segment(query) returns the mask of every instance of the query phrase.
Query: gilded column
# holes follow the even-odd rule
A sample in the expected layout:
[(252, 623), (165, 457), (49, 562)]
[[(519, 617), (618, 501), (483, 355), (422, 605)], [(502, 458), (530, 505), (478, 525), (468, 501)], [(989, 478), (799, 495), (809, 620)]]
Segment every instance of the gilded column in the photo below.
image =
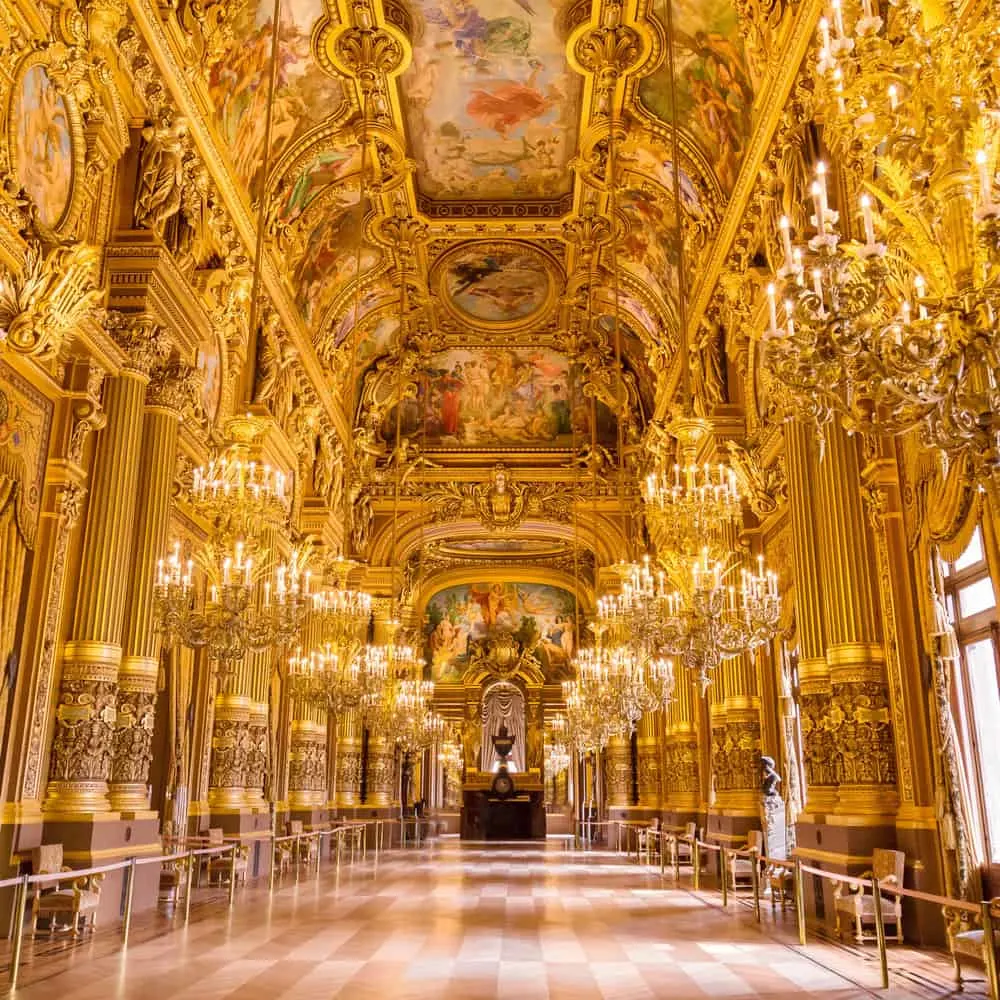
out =
[(838, 424), (827, 428), (827, 453), (819, 468), (820, 494), (825, 502), (817, 508), (823, 584), (828, 608), (827, 657), (830, 672), (831, 702), (822, 724), (830, 735), (832, 777), (837, 785), (837, 803), (832, 811), (856, 824), (860, 816), (868, 826), (893, 822), (897, 806), (895, 749), (883, 649), (881, 644), (873, 562), (863, 506), (857, 444)]
[(151, 761), (160, 643), (154, 622), (153, 591), (157, 563), (166, 550), (180, 416), (192, 397), (194, 372), (187, 364), (171, 363), (154, 370), (147, 390), (138, 481), (142, 502), (136, 514), (133, 568), (127, 598), (122, 661), (118, 677), (118, 692), (110, 793), (112, 808), (132, 812), (149, 809), (148, 780)]
[(713, 769), (716, 779), (716, 796), (715, 811), (726, 818), (719, 829), (741, 841), (749, 829), (759, 827), (761, 725), (756, 662), (753, 654), (744, 654), (726, 661), (721, 669), (724, 675), (724, 724), (717, 728), (713, 725)]
[(651, 816), (659, 814), (661, 803), (660, 747), (664, 725), (664, 710), (645, 713), (639, 725), (637, 741), (638, 763), (639, 807)]
[(366, 804), (374, 808), (387, 808), (392, 805), (398, 790), (394, 787), (395, 759), (394, 745), (388, 740), (385, 734), (369, 731), (366, 766)]
[(289, 810), (294, 818), (307, 818), (309, 822), (313, 822), (313, 811), (322, 809), (325, 805), (327, 777), (326, 744), (327, 739), (326, 726), (319, 722), (318, 710), (295, 699), (293, 703), (289, 756), (289, 785), (288, 796)]
[(250, 719), (251, 715), (251, 699), (246, 695), (224, 691), (217, 694), (215, 698), (209, 779), (208, 803), (212, 814), (239, 813), (244, 805), (245, 786), (251, 751)]
[(339, 808), (353, 809), (361, 804), (362, 746), (362, 734), (359, 718), (353, 710), (343, 712), (338, 721), (336, 791), (336, 801)]
[(631, 805), (632, 768), (631, 763), (631, 742), (629, 736), (612, 736), (609, 741), (604, 753), (605, 763), (605, 778), (608, 810), (627, 810)]
[(832, 756), (829, 734), (823, 722), (831, 696), (830, 676), (826, 658), (826, 633), (817, 541), (817, 522), (813, 502), (818, 487), (816, 471), (814, 432), (799, 421), (791, 420), (785, 423), (785, 447), (795, 580), (795, 605), (799, 652), (800, 709), (807, 791), (802, 816), (821, 816), (835, 805), (836, 783), (830, 763)]
[(73, 634), (65, 649), (45, 811), (51, 816), (78, 816), (109, 811), (108, 781), (111, 777), (116, 713), (117, 682), (122, 653), (122, 638), (132, 547), (144, 400), (150, 370), (163, 354), (163, 343), (152, 320), (111, 314), (110, 328), (128, 355), (121, 373), (106, 383), (104, 393), (105, 427), (98, 437), (91, 481)]
[(696, 687), (684, 672), (677, 677), (674, 698), (668, 709), (664, 758), (664, 810), (669, 811), (672, 825), (678, 826), (695, 819), (699, 811), (701, 782), (696, 695)]

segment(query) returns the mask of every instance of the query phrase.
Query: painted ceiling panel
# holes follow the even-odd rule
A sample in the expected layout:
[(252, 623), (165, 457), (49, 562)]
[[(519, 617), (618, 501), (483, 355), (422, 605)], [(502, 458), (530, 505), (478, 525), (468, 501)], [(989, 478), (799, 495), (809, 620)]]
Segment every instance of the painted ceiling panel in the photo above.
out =
[(411, 68), (402, 76), (400, 87), (410, 148), (417, 164), (419, 191), (436, 200), (486, 200), (556, 198), (569, 192), (573, 179), (568, 163), (575, 153), (582, 79), (570, 69), (565, 57), (565, 39), (559, 36), (557, 25), (562, 5), (556, 0), (422, 0), (414, 4), (417, 27)]
[[(234, 23), (233, 41), (220, 59), (208, 67), (207, 82), (216, 124), (237, 173), (254, 198), (259, 194), (264, 145), (273, 9), (273, 0), (247, 4)], [(275, 164), (281, 153), (323, 120), (341, 112), (346, 100), (343, 84), (320, 69), (311, 51), (310, 42), (314, 27), (325, 15), (323, 0), (281, 0), (280, 52), (272, 125), (271, 164)]]
[[(735, 6), (728, 0), (673, 0), (676, 47), (675, 69), (676, 73), (677, 115), (684, 129), (694, 138), (716, 170), (721, 187), (728, 193), (734, 186), (746, 143), (751, 133), (753, 93), (739, 31)], [(665, 60), (659, 69), (640, 83), (639, 96), (646, 109), (663, 123), (674, 122), (669, 70)], [(654, 0), (653, 13), (665, 27), (667, 21), (667, 0)]]

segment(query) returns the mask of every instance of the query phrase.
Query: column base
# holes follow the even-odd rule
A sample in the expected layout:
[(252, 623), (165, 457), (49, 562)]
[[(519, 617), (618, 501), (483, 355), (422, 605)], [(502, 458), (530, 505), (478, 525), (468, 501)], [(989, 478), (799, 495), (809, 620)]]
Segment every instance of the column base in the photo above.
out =
[(110, 803), (113, 810), (124, 813), (129, 812), (135, 813), (148, 812), (150, 807), (148, 786), (144, 783), (124, 783), (110, 785)]

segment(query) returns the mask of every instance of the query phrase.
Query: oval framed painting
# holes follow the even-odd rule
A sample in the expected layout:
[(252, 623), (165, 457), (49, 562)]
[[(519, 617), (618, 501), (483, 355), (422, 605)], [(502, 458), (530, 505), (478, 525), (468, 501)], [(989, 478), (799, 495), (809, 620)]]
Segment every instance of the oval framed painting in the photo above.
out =
[(8, 134), (11, 167), (14, 175), (35, 206), (39, 221), (46, 227), (57, 230), (68, 230), (75, 220), (79, 207), (77, 178), (81, 170), (83, 153), (82, 126), (75, 100), (59, 90), (40, 52), (26, 58), (18, 70), (11, 96)]
[(462, 244), (446, 252), (436, 264), (433, 282), (440, 300), (454, 317), (466, 325), (493, 330), (512, 330), (534, 325), (544, 319), (555, 305), (560, 284), (560, 268), (555, 260), (539, 248), (517, 240), (480, 240)]
[(209, 427), (214, 427), (218, 418), (222, 400), (224, 377), (224, 356), (217, 337), (211, 334), (197, 348), (196, 367), (202, 379), (199, 395), (199, 406)]

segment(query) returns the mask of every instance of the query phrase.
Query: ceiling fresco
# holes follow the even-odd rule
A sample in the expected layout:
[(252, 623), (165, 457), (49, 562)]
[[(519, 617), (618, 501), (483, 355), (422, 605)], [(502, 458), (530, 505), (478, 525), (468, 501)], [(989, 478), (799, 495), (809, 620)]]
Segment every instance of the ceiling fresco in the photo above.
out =
[[(415, 394), (404, 400), (399, 422), (402, 435), (418, 436), (426, 449), (474, 450), (520, 448), (567, 449), (577, 440), (590, 440), (595, 408), (598, 440), (603, 444), (613, 444), (616, 434), (613, 415), (602, 403), (594, 408), (579, 384), (579, 373), (564, 355), (546, 348), (454, 348), (434, 355), (418, 376)], [(387, 440), (393, 440), (397, 421), (395, 407), (386, 418), (383, 433)]]
[[(216, 124), (238, 177), (255, 198), (259, 195), (263, 160), (274, 4), (271, 0), (261, 0), (240, 6), (233, 28), (232, 41), (219, 58), (207, 67), (207, 85)], [(272, 167), (281, 155), (321, 121), (344, 111), (347, 99), (344, 84), (321, 68), (312, 54), (311, 41), (314, 29), (326, 14), (323, 0), (282, 0), (279, 36), (280, 53), (277, 72), (270, 156)]]
[(568, 165), (576, 150), (582, 79), (570, 70), (566, 57), (566, 39), (559, 30), (560, 15), (566, 3), (548, 0), (412, 0), (415, 25), (412, 64), (401, 80), (406, 132), (418, 172), (418, 190), (434, 201), (490, 201), (510, 199), (555, 199), (570, 192), (573, 180)]
[[(672, 107), (670, 75), (666, 64), (640, 82), (638, 94), (644, 107), (661, 122), (681, 121), (713, 167), (723, 190), (728, 193), (734, 186), (745, 147), (752, 130), (753, 89), (739, 32), (736, 5), (729, 0), (673, 0), (676, 47), (675, 62), (677, 110)], [(667, 22), (667, 0), (654, 0), (653, 13), (665, 30)]]
[(441, 300), (457, 319), (472, 326), (488, 328), (510, 328), (530, 325), (543, 317), (561, 283), (557, 263), (530, 243), (509, 241), (478, 241), (455, 248), (440, 259), (435, 269), (437, 287)]
[[(325, 388), (343, 414), (342, 438), (359, 469), (344, 469), (357, 498), (372, 505), (373, 548), (391, 520), (387, 485), (405, 478), (408, 504), (424, 489), (478, 485), (487, 504), (497, 461), (507, 463), (515, 480), (534, 469), (540, 483), (565, 483), (570, 469), (594, 471), (609, 482), (619, 446), (618, 407), (631, 408), (620, 434), (626, 457), (634, 455), (677, 357), (680, 288), (697, 287), (751, 135), (753, 95), (741, 40), (739, 0), (673, 0), (675, 81), (669, 79), (665, 0), (281, 0), (277, 87), (265, 209), (273, 261), (286, 302), (282, 334), (311, 349)], [(261, 194), (272, 0), (253, 0), (234, 13), (232, 41), (205, 62), (205, 87), (216, 137), (243, 192)], [(447, 555), (456, 566), (487, 558), (510, 566), (565, 561), (567, 552), (541, 548), (558, 537), (497, 538), (485, 528), (476, 538), (454, 539)], [(613, 159), (608, 140), (612, 120), (623, 126)], [(406, 324), (401, 325), (400, 275), (408, 287)], [(625, 380), (615, 373), (617, 321)], [(613, 193), (606, 177), (609, 161), (619, 167)], [(596, 533), (588, 546), (614, 544)]]

